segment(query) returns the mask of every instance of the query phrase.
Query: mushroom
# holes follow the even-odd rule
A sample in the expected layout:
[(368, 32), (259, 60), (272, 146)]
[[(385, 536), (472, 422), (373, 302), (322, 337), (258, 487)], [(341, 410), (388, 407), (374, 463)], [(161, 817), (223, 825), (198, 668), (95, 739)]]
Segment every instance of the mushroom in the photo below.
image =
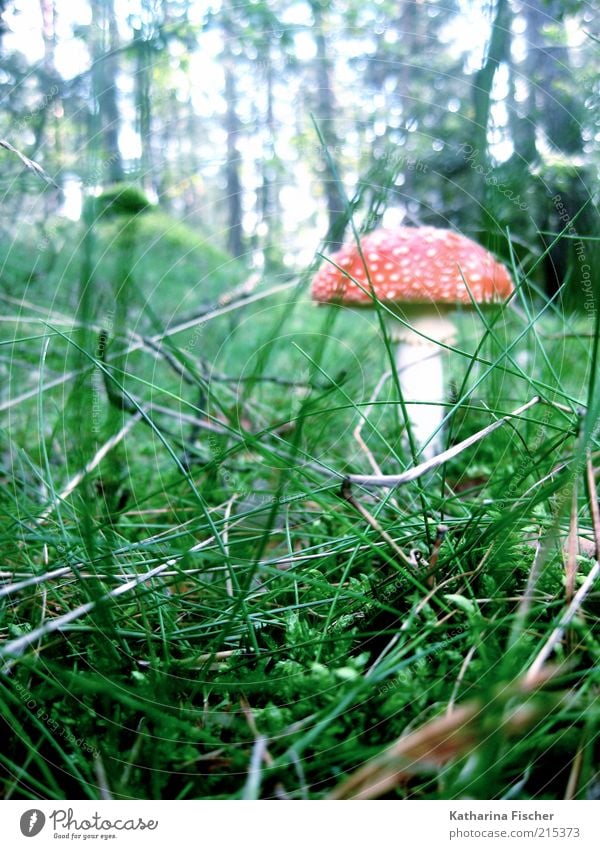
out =
[(458, 304), (469, 309), (475, 301), (481, 305), (504, 301), (513, 291), (513, 283), (506, 268), (481, 246), (470, 239), (450, 230), (425, 226), (375, 230), (360, 240), (360, 251), (357, 244), (345, 245), (319, 269), (312, 283), (312, 299), (321, 303), (332, 303), (355, 308), (374, 306), (374, 298), (387, 308), (385, 317), (390, 339), (396, 345), (395, 360), (403, 397), (410, 405), (408, 415), (413, 436), (425, 460), (433, 456), (439, 451), (441, 427), (444, 415), (443, 346), (455, 344), (456, 330), (451, 314)]

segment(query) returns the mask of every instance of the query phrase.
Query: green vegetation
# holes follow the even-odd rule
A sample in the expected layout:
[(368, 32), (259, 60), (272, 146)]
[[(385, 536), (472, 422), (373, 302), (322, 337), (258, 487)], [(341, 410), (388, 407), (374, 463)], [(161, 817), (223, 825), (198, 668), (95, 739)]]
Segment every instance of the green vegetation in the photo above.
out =
[[(151, 207), (131, 215), (118, 214), (111, 216), (98, 215), (93, 202), (89, 207), (89, 214), (94, 226), (94, 243), (89, 261), (94, 277), (94, 287), (109, 308), (113, 281), (123, 270), (122, 258), (119, 254), (125, 233), (130, 243), (131, 256), (128, 260), (131, 273), (130, 286), (159, 313), (168, 308), (191, 311), (213, 301), (222, 292), (241, 282), (247, 272), (216, 244), (208, 232), (189, 227), (158, 208)], [(48, 306), (68, 312), (78, 306), (78, 289), (82, 267), (81, 247), (85, 239), (86, 223), (75, 223), (56, 218), (44, 221), (44, 228), (23, 223), (16, 239), (3, 242), (3, 289), (9, 296), (37, 301), (41, 309)]]
[[(408, 773), (385, 793), (393, 797), (556, 798), (571, 785), (573, 795), (586, 799), (596, 780), (598, 636), (593, 627), (597, 596), (589, 594), (551, 654), (547, 684), (526, 689), (522, 682), (566, 610), (570, 573), (577, 592), (593, 567), (594, 532), (585, 472), (599, 461), (596, 327), (583, 317), (568, 319), (541, 297), (520, 298), (487, 328), (466, 322), (455, 350), (447, 355), (454, 395), (447, 434), (453, 444), (538, 394), (551, 404), (538, 405), (427, 476), (394, 491), (353, 489), (350, 502), (341, 492), (341, 476), (371, 468), (352, 430), (363, 420), (362, 437), (384, 472), (396, 472), (410, 464), (398, 432), (398, 393), (391, 379), (373, 404), (370, 398), (388, 357), (373, 315), (311, 306), (304, 277), (273, 296), (265, 279), (250, 302), (239, 289), (226, 311), (217, 301), (245, 275), (155, 211), (139, 216), (136, 261), (128, 271), (143, 309), (116, 339), (97, 311), (93, 331), (65, 321), (67, 264), (63, 257), (56, 297), (48, 290), (43, 322), (26, 289), (13, 338), (5, 330), (3, 348), (11, 364), (10, 430), (2, 434), (2, 575), (9, 579), (2, 600), (3, 721), (14, 731), (1, 755), (8, 796), (182, 798), (324, 798), (364, 761), (455, 706), (479, 706), (447, 762), (436, 756), (399, 761)], [(147, 294), (182, 282), (184, 268), (176, 263), (182, 248), (210, 280), (213, 309), (181, 332), (149, 307)], [(96, 252), (113, 239), (112, 224), (98, 222)], [(96, 303), (107, 303), (100, 264), (94, 268)], [(581, 551), (565, 551), (569, 530), (580, 537)], [(98, 463), (98, 452), (125, 429), (126, 433)], [(87, 604), (57, 631), (51, 623)]]
[[(599, 797), (600, 345), (600, 60), (593, 8), (582, 0), (427, 0), (140, 0), (136, 3), (0, 0), (0, 185), (0, 549), (0, 798), (43, 799), (595, 799)], [(409, 429), (411, 397), (403, 398), (382, 305), (357, 311), (313, 305), (308, 288), (317, 266), (340, 246), (376, 229), (424, 225), (451, 229), (481, 243), (509, 268), (517, 289), (498, 309), (460, 311), (457, 337), (444, 353), (446, 422), (438, 429), (446, 452), (424, 471)], [(437, 265), (428, 247), (423, 258), (410, 252), (398, 262), (422, 275)], [(407, 473), (413, 479), (394, 486), (350, 477)]]

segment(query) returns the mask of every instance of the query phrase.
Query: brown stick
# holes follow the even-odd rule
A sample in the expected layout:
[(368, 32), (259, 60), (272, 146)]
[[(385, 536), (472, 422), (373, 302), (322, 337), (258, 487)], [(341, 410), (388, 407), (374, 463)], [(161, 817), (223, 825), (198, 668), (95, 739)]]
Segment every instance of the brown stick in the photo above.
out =
[(596, 489), (595, 474), (592, 462), (591, 452), (588, 449), (586, 461), (586, 474), (589, 493), (590, 505), (590, 511), (592, 519), (592, 524), (594, 532), (595, 547), (595, 558), (600, 560), (600, 509)]
[(342, 485), (342, 490), (341, 494), (344, 499), (356, 509), (367, 522), (386, 542), (399, 557), (402, 561), (411, 571), (414, 570), (414, 563), (400, 548), (392, 538), (382, 527), (375, 517), (366, 510), (354, 497), (351, 493), (349, 485), (345, 481)]

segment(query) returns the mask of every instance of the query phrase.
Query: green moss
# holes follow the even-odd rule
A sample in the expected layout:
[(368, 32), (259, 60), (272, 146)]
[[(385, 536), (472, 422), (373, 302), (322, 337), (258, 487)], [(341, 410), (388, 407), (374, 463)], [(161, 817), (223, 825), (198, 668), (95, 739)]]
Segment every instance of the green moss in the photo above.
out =
[(96, 219), (126, 216), (136, 216), (152, 208), (150, 202), (142, 190), (136, 186), (125, 184), (117, 184), (108, 188), (97, 197), (92, 198), (87, 201), (92, 204), (93, 214)]
[[(94, 217), (94, 245), (92, 261), (95, 289), (108, 310), (113, 305), (112, 282), (123, 278), (123, 251), (116, 248), (127, 246), (127, 262), (136, 291), (137, 308), (143, 310), (147, 301), (155, 312), (186, 313), (195, 310), (201, 304), (214, 302), (221, 294), (239, 284), (247, 274), (245, 267), (233, 259), (204, 229), (187, 226), (156, 206), (148, 206), (145, 212), (134, 218), (117, 212)], [(4, 247), (3, 282), (6, 290), (13, 296), (35, 297), (38, 304), (51, 303), (54, 309), (76, 309), (78, 299), (78, 283), (81, 269), (84, 225), (60, 218), (45, 221), (45, 237), (36, 227), (24, 225), (20, 228), (19, 238)]]

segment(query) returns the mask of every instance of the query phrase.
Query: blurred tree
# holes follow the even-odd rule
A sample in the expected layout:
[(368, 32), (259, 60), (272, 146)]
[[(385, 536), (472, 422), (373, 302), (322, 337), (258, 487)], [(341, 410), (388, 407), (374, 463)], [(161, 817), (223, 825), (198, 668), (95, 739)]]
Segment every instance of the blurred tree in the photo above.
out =
[(149, 190), (155, 191), (152, 133), (152, 69), (161, 45), (155, 44), (160, 26), (160, 18), (156, 18), (157, 4), (151, 0), (142, 0), (140, 20), (132, 23), (133, 35), (132, 48), (135, 64), (135, 90), (137, 127), (140, 140), (140, 183)]
[[(497, 0), (487, 51), (481, 67), (473, 77), (472, 90), (474, 115), (473, 122), (473, 151), (471, 163), (481, 167), (486, 175), (489, 171), (491, 162), (488, 146), (492, 100), (492, 91), (496, 74), (501, 64), (507, 62), (510, 54), (511, 38), (510, 30), (512, 14), (507, 0)], [(473, 197), (477, 201), (476, 214), (481, 220), (480, 227), (481, 239), (489, 247), (494, 247), (495, 237), (495, 218), (490, 213), (490, 208), (487, 202), (487, 187), (486, 178), (482, 176), (478, 168), (472, 168)]]
[[(226, 106), (223, 121), (226, 138), (225, 174), (227, 214), (227, 246), (233, 256), (239, 257), (249, 249), (244, 236), (243, 221), (245, 188), (242, 172), (252, 173), (248, 161), (245, 162), (239, 147), (251, 133), (256, 140), (261, 140), (263, 155), (260, 162), (255, 163), (256, 179), (260, 184), (255, 193), (255, 218), (265, 224), (266, 237), (262, 245), (269, 245), (268, 252), (271, 262), (277, 264), (278, 253), (273, 244), (280, 232), (281, 222), (277, 183), (282, 173), (276, 151), (277, 122), (275, 115), (276, 104), (275, 85), (276, 68), (286, 71), (291, 48), (289, 33), (267, 0), (261, 0), (249, 5), (239, 5), (224, 0), (218, 13), (207, 15), (206, 29), (220, 28), (223, 41), (221, 63), (224, 79), (224, 98)], [(244, 112), (244, 125), (240, 116)]]
[(262, 139), (260, 158), (255, 167), (260, 178), (257, 211), (260, 221), (259, 227), (265, 236), (257, 243), (263, 247), (266, 269), (280, 269), (282, 257), (283, 211), (280, 199), (280, 186), (286, 179), (286, 167), (278, 153), (280, 125), (277, 118), (278, 96), (277, 90), (284, 82), (291, 84), (290, 76), (298, 73), (298, 63), (294, 54), (294, 46), (289, 27), (282, 24), (279, 15), (285, 11), (285, 3), (280, 4), (277, 15), (266, 1), (252, 6), (252, 16), (254, 20), (252, 41), (258, 57), (254, 65), (259, 89), (264, 92), (262, 111), (256, 109), (257, 130)]
[(6, 24), (4, 20), (4, 15), (6, 11), (9, 4), (10, 0), (0, 0), (0, 43), (1, 45), (2, 38), (7, 29)]
[(226, 192), (228, 215), (227, 248), (234, 257), (240, 257), (244, 252), (242, 222), (242, 200), (241, 159), (238, 147), (240, 124), (238, 113), (238, 98), (236, 76), (236, 62), (233, 48), (234, 26), (228, 5), (224, 7), (223, 27), (224, 45), (222, 58), (225, 83), (224, 94), (226, 105), (224, 124), (227, 139), (226, 150)]
[[(46, 79), (47, 92), (46, 97), (46, 107), (42, 111), (41, 115), (44, 121), (44, 125), (49, 124), (47, 130), (50, 135), (47, 142), (59, 170), (63, 160), (62, 147), (62, 121), (63, 111), (60, 96), (60, 76), (57, 71), (55, 58), (57, 42), (56, 26), (57, 12), (54, 0), (40, 0), (40, 6), (42, 17), (42, 34), (44, 45), (43, 73)], [(41, 132), (37, 144), (41, 144)], [(46, 120), (51, 117), (50, 123)]]
[(265, 266), (269, 269), (279, 266), (280, 254), (278, 247), (282, 231), (281, 224), (282, 214), (278, 183), (281, 176), (281, 167), (277, 152), (277, 125), (275, 115), (275, 85), (274, 40), (271, 29), (266, 29), (261, 34), (261, 42), (259, 46), (263, 70), (266, 100), (264, 119), (264, 134), (259, 167), (261, 178), (259, 209), (261, 220), (265, 225), (267, 236), (265, 243)]
[(581, 153), (582, 149), (581, 131), (583, 115), (583, 105), (574, 83), (571, 58), (564, 27), (565, 4), (560, 0), (533, 0), (522, 7), (526, 22), (527, 52), (526, 71), (529, 84), (528, 110), (532, 121), (544, 135), (547, 142), (557, 149), (567, 154)]
[[(592, 36), (592, 13), (584, 0), (495, 0), (483, 8), (472, 0), (294, 0), (199, 3), (195, 0), (139, 0), (136, 5), (107, 0), (86, 0), (70, 8), (49, 0), (38, 0), (42, 59), (32, 64), (33, 46), (5, 37), (0, 89), (4, 107), (1, 130), (20, 150), (37, 158), (69, 188), (79, 181), (83, 192), (121, 180), (125, 172), (169, 210), (201, 230), (204, 220), (235, 256), (249, 255), (270, 270), (280, 270), (296, 250), (306, 250), (323, 236), (333, 248), (343, 239), (347, 221), (334, 165), (359, 227), (370, 229), (382, 222), (428, 223), (460, 228), (508, 256), (507, 227), (520, 261), (535, 260), (560, 224), (553, 197), (559, 193), (577, 232), (593, 236), (597, 229), (596, 178), (600, 160), (598, 46)], [(555, 244), (546, 268), (538, 267), (536, 280), (553, 290), (563, 282), (573, 237)], [(10, 165), (7, 218), (21, 207), (29, 182), (16, 162)], [(73, 54), (84, 67), (71, 75), (64, 60), (69, 27), (79, 44)], [(19, 17), (1, 0), (6, 20), (17, 29)], [(319, 144), (311, 118), (318, 123), (323, 143)], [(43, 220), (52, 222), (47, 201)]]
[(314, 24), (313, 30), (316, 47), (315, 66), (314, 70), (316, 86), (315, 108), (314, 112), (320, 134), (325, 146), (322, 159), (322, 177), (328, 220), (325, 244), (334, 249), (341, 244), (346, 222), (344, 218), (344, 201), (341, 196), (334, 168), (335, 161), (339, 159), (339, 143), (336, 127), (337, 118), (339, 111), (336, 106), (333, 89), (333, 61), (331, 55), (331, 47), (327, 35), (327, 13), (330, 5), (329, 0), (309, 0)]
[[(595, 183), (593, 169), (584, 164), (584, 144), (582, 134), (584, 126), (584, 105), (576, 86), (564, 25), (565, 5), (557, 0), (549, 0), (543, 3), (538, 0), (523, 7), (527, 23), (528, 54), (527, 69), (530, 86), (528, 108), (538, 134), (538, 143), (545, 152), (540, 172), (550, 197), (561, 196), (561, 208), (556, 201), (548, 206), (547, 229), (561, 231), (567, 223), (564, 219), (565, 212), (573, 223), (573, 231), (551, 247), (545, 264), (546, 274), (546, 287), (549, 293), (555, 293), (565, 279), (567, 270), (573, 259), (573, 234), (593, 235), (598, 221), (593, 206), (587, 205), (590, 198), (589, 187)], [(544, 247), (550, 247), (552, 238), (545, 238)], [(548, 147), (559, 154), (555, 155), (547, 151)]]
[(121, 125), (121, 115), (118, 101), (119, 85), (118, 81), (119, 65), (119, 37), (114, 0), (90, 0), (93, 22), (88, 28), (89, 43), (91, 51), (92, 64), (91, 68), (94, 103), (91, 115), (91, 128), (90, 141), (93, 148), (97, 148), (96, 138), (101, 138), (100, 161), (105, 170), (108, 181), (118, 183), (124, 179), (124, 168), (119, 143), (119, 133)]
[(44, 44), (44, 67), (49, 76), (54, 75), (55, 71), (55, 59), (56, 37), (55, 23), (56, 13), (54, 0), (40, 0), (40, 7), (42, 18), (42, 36)]

